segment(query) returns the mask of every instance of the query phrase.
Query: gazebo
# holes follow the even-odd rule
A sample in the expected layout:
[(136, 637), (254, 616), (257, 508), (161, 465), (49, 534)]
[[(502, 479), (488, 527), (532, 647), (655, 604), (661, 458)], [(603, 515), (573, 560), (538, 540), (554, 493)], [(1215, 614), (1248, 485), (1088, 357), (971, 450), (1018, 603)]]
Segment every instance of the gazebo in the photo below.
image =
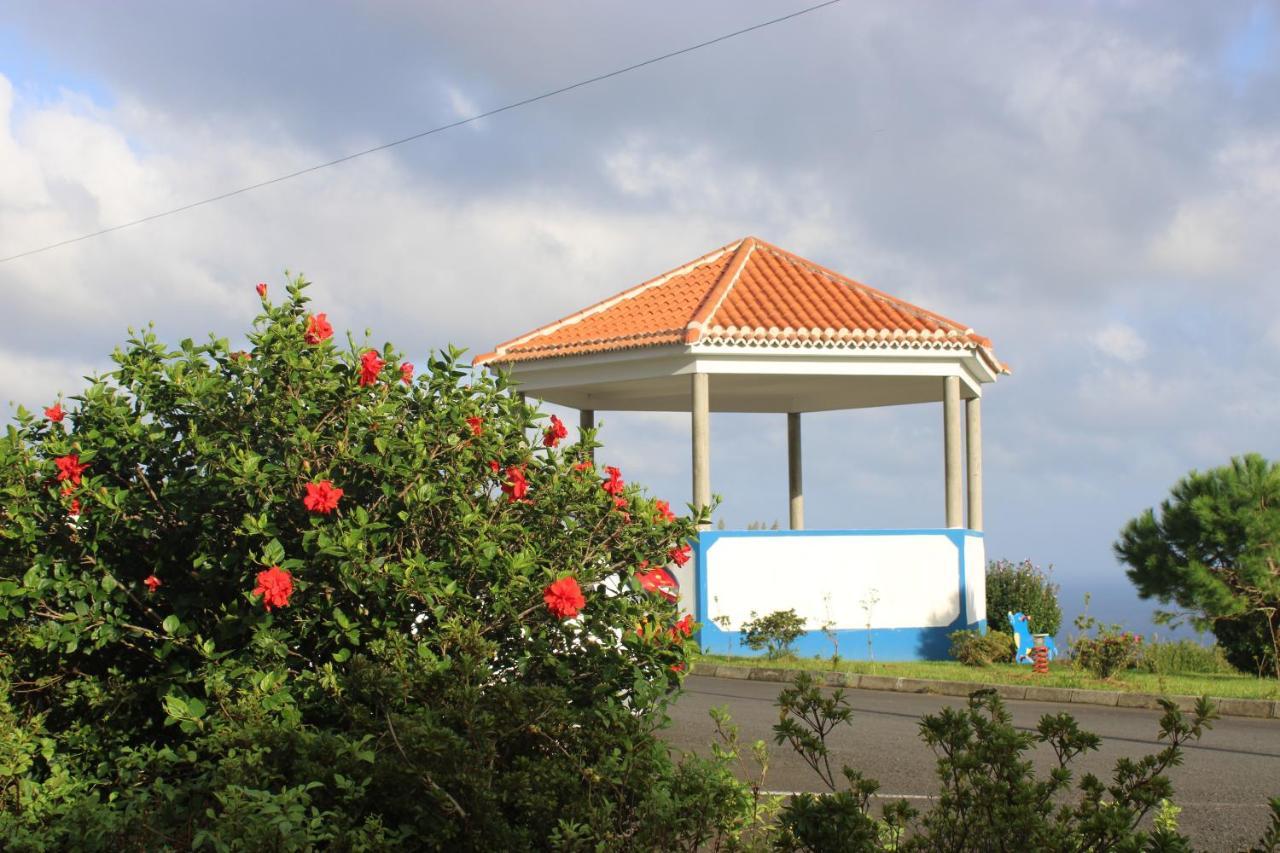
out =
[[(702, 624), (700, 640), (708, 650), (744, 651), (733, 641), (749, 616), (794, 607), (810, 628), (794, 646), (802, 654), (830, 654), (829, 633), (835, 630), (842, 656), (855, 658), (863, 650), (881, 660), (945, 658), (949, 631), (985, 627), (985, 568), (982, 511), (981, 388), (1009, 370), (995, 357), (990, 341), (966, 326), (869, 287), (757, 238), (746, 237), (568, 316), (503, 343), (473, 363), (508, 370), (526, 395), (579, 410), (582, 427), (593, 427), (597, 410), (691, 412), (692, 494), (696, 507), (710, 503), (709, 424), (711, 412), (786, 413), (789, 472), (790, 530), (702, 530), (689, 565), (672, 570), (681, 584), (681, 607)], [(943, 526), (898, 530), (805, 530), (801, 446), (803, 413), (936, 402), (943, 404)]]

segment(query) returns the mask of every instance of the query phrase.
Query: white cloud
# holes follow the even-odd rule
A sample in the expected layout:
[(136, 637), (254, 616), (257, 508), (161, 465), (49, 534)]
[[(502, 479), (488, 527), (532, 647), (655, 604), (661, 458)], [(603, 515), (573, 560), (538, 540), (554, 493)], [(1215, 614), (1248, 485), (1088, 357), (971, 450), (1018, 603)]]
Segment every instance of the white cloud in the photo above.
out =
[(1098, 330), (1090, 337), (1094, 347), (1104, 355), (1125, 363), (1133, 363), (1140, 360), (1146, 355), (1148, 348), (1146, 341), (1129, 325), (1114, 321)]
[(1061, 151), (1072, 151), (1084, 144), (1099, 125), (1117, 112), (1160, 102), (1176, 93), (1179, 79), (1188, 67), (1188, 59), (1175, 49), (1160, 47), (1086, 20), (1069, 21), (1055, 20), (1023, 24), (1020, 28), (1023, 43), (1039, 44), (1042, 49), (1039, 56), (1023, 65), (1023, 72), (1009, 79), (1008, 106), (1038, 132), (1045, 146)]
[[(466, 119), (477, 115), (482, 111), (479, 106), (458, 87), (451, 85), (445, 85), (445, 92), (451, 108), (457, 119)], [(470, 126), (475, 130), (479, 130), (483, 122), (475, 122)]]
[(1209, 186), (1184, 198), (1166, 227), (1151, 240), (1147, 254), (1155, 269), (1181, 276), (1213, 280), (1225, 284), (1260, 274), (1274, 276), (1277, 245), (1274, 224), (1280, 217), (1280, 132), (1232, 134), (1211, 157), (1215, 180)]
[[(650, 170), (657, 191), (680, 195), (682, 211), (603, 209), (593, 202), (513, 187), (473, 194), (406, 171), (393, 156), (375, 155), (335, 169), (1, 266), (0, 284), (23, 323), (0, 343), (0, 356), (50, 337), (40, 329), (75, 329), (58, 347), (77, 362), (99, 358), (123, 338), (125, 327), (155, 320), (165, 341), (242, 330), (258, 305), (251, 286), (260, 280), (277, 283), (284, 264), (317, 282), (312, 292), (336, 323), (391, 339), (413, 354), (450, 342), (484, 348), (640, 281), (765, 224), (773, 239), (829, 240), (828, 210), (817, 195), (808, 209), (792, 208), (783, 189), (740, 180), (731, 198), (738, 220), (724, 220), (698, 201), (698, 193), (715, 189), (715, 158), (709, 152)], [(50, 104), (14, 105), (8, 80), (0, 79), (0, 135), (0, 254), (32, 248), (259, 180), (264, 176), (325, 159), (327, 153), (279, 136), (263, 138), (257, 127), (193, 126), (179, 132), (171, 117), (126, 99), (110, 112), (71, 96)], [(35, 390), (61, 376), (52, 359), (30, 364), (26, 383), (0, 391), (30, 404), (44, 397)], [(618, 164), (626, 155), (603, 155)]]
[(1167, 228), (1152, 241), (1149, 250), (1150, 260), (1157, 270), (1190, 277), (1216, 277), (1231, 276), (1239, 271), (1242, 264), (1241, 223), (1237, 208), (1229, 199), (1216, 198), (1188, 202), (1179, 207)]
[(111, 365), (105, 357), (96, 362), (69, 357), (45, 354), (33, 355), (21, 352), (3, 351), (0, 364), (0, 403), (5, 421), (20, 406), (38, 414), (41, 408), (52, 404), (60, 395), (64, 398), (80, 393), (86, 384), (84, 377), (107, 371)]

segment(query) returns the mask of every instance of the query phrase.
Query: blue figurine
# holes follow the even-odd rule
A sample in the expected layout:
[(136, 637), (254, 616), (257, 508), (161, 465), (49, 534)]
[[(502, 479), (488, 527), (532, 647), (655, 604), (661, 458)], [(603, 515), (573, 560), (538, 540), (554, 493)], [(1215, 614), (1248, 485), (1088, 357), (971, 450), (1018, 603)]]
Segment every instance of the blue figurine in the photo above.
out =
[[(1034, 643), (1029, 624), (1029, 618), (1022, 612), (1007, 614), (1017, 642), (1017, 650), (1015, 656), (1015, 663), (1033, 664), (1031, 653)], [(1058, 658), (1058, 652), (1052, 636), (1045, 635), (1045, 645), (1049, 651), (1049, 660)]]

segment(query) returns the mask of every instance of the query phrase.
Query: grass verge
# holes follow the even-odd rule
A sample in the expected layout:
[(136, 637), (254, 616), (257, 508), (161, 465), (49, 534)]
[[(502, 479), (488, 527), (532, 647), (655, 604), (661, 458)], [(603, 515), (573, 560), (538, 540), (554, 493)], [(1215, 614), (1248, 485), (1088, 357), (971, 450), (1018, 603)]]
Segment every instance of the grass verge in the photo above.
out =
[(1098, 679), (1067, 664), (1051, 663), (1048, 675), (1035, 675), (1029, 666), (1010, 664), (996, 664), (986, 667), (973, 667), (950, 661), (891, 662), (884, 663), (844, 660), (833, 666), (830, 659), (785, 658), (780, 660), (707, 654), (694, 657), (698, 662), (764, 668), (802, 669), (827, 672), (833, 671), (899, 677), (998, 684), (1022, 685), (1177, 695), (1280, 700), (1280, 681), (1239, 674), (1200, 674), (1196, 673), (1161, 675), (1129, 670), (1109, 679)]

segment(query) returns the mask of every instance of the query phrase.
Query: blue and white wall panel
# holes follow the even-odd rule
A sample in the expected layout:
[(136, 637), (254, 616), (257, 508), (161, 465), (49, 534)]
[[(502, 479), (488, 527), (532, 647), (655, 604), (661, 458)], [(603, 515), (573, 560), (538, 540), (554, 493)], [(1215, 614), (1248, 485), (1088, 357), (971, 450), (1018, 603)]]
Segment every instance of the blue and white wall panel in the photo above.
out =
[(695, 549), (696, 557), (681, 575), (682, 605), (702, 624), (700, 640), (706, 653), (760, 655), (739, 643), (741, 625), (756, 615), (792, 608), (805, 619), (807, 631), (792, 647), (799, 656), (830, 656), (835, 648), (821, 625), (831, 623), (842, 658), (888, 660), (946, 659), (948, 647), (947, 634), (963, 627), (985, 627), (985, 563), (982, 533), (949, 528), (945, 530), (723, 531), (701, 532)]

